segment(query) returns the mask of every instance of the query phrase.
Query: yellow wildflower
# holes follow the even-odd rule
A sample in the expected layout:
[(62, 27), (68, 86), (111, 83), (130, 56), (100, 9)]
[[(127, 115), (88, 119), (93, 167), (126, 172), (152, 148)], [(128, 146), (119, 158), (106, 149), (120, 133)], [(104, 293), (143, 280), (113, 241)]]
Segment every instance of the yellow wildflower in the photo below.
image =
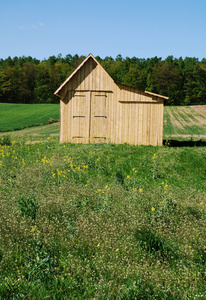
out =
[(35, 226), (33, 226), (30, 232), (36, 232), (37, 227)]
[(153, 211), (155, 211), (155, 208), (153, 207), (150, 209)]

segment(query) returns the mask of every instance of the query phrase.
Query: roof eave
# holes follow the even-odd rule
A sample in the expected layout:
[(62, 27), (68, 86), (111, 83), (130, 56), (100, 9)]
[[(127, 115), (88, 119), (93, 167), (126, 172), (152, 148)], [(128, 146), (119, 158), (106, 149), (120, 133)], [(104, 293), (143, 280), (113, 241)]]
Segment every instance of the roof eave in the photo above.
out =
[(146, 94), (147, 94), (161, 98), (165, 99), (163, 100), (168, 100), (169, 98), (169, 97), (158, 94), (152, 92), (146, 91), (143, 92)]

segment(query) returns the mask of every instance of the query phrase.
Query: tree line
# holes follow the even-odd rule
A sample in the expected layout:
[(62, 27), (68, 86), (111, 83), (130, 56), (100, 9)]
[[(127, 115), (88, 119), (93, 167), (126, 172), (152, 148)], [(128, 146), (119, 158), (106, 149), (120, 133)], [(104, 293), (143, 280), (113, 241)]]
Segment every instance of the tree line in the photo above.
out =
[[(130, 58), (128, 57), (124, 58), (119, 54), (115, 59), (108, 56), (103, 59), (98, 56), (96, 58), (109, 74), (116, 82), (125, 84), (134, 87), (167, 96), (169, 97), (168, 105), (193, 105), (206, 104), (206, 58), (200, 61), (196, 58), (187, 57), (183, 59), (182, 57), (176, 58), (169, 56), (165, 59), (156, 57), (144, 59), (134, 57)], [(60, 54), (57, 56), (51, 56), (47, 59), (41, 61), (35, 58), (30, 57), (8, 57), (6, 60), (0, 59), (0, 102), (13, 103), (58, 103), (59, 99), (53, 93), (62, 83), (76, 68), (85, 58), (85, 56), (73, 55), (68, 54), (64, 57)]]

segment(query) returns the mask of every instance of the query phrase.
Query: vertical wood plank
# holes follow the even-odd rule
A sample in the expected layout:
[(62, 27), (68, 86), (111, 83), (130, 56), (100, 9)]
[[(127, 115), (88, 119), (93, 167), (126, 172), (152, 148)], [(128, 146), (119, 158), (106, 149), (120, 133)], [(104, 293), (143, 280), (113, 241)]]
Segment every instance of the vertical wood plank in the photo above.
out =
[(139, 121), (138, 126), (138, 144), (141, 145), (142, 145), (142, 130), (143, 114), (143, 104), (141, 103), (139, 103), (139, 116), (138, 123)]
[(150, 129), (151, 123), (150, 125), (151, 111), (151, 105), (149, 102), (147, 105), (147, 125), (146, 140), (146, 145), (149, 145), (150, 143), (150, 131), (151, 127)]
[(148, 115), (147, 103), (144, 103), (143, 106), (143, 127), (142, 132), (143, 130), (142, 136), (143, 134), (142, 142), (145, 146), (146, 145), (147, 135), (147, 113)]
[(135, 129), (134, 138), (134, 144), (137, 145), (138, 145), (138, 103), (135, 103), (135, 107), (134, 112), (135, 110), (134, 125), (134, 131)]

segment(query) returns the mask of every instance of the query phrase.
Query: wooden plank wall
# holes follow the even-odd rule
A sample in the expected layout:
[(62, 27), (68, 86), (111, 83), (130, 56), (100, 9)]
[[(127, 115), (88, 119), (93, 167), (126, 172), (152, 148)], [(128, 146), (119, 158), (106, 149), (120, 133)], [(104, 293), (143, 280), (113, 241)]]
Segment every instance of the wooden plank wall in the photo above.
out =
[[(162, 145), (163, 131), (163, 99), (156, 96), (146, 95), (143, 91), (122, 85), (116, 84), (101, 66), (97, 64), (94, 60), (89, 59), (85, 64), (64, 87), (61, 93), (61, 103), (60, 108), (61, 116), (60, 142), (79, 142), (86, 143), (91, 142), (90, 138), (86, 134), (84, 139), (73, 138), (75, 122), (77, 127), (86, 121), (87, 123), (82, 125), (88, 132), (90, 127), (92, 107), (91, 106), (91, 98), (94, 91), (104, 92), (107, 96), (106, 101), (107, 116), (106, 135), (106, 139), (102, 139), (101, 142), (114, 143), (127, 143), (137, 145)], [(75, 93), (81, 93), (86, 95), (87, 106), (83, 105), (75, 106)], [(74, 112), (77, 116), (77, 110), (79, 110), (79, 114), (83, 114), (85, 108), (87, 117), (81, 120), (77, 118), (74, 123)], [(99, 120), (95, 123), (99, 126), (105, 122)], [(100, 134), (103, 129), (99, 128)], [(94, 101), (99, 101), (98, 98)]]
[(127, 143), (137, 145), (162, 145), (163, 131), (163, 110), (164, 104), (162, 99), (157, 97), (153, 97), (145, 95), (142, 92), (138, 94), (135, 88), (133, 93), (133, 88), (127, 87), (127, 89), (122, 88), (118, 90), (118, 88), (114, 89), (113, 104), (110, 108), (110, 112), (112, 116), (111, 121), (113, 125), (111, 133), (111, 143)]
[(106, 71), (91, 58), (90, 58), (78, 72), (71, 79), (63, 88), (61, 92), (61, 98), (64, 102), (64, 98), (68, 96), (67, 95), (68, 91), (72, 90), (85, 91), (113, 91), (113, 81)]

